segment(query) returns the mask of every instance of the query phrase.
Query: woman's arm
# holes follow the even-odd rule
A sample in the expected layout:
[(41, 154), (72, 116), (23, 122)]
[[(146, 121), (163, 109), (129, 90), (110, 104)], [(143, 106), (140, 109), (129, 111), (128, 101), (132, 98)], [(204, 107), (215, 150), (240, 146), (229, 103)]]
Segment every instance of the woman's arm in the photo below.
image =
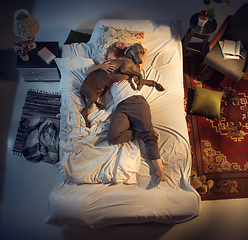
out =
[[(115, 68), (115, 66), (111, 64), (109, 63), (111, 62), (106, 62), (102, 64), (95, 65), (91, 67), (85, 71), (85, 75), (87, 76), (94, 71), (99, 70), (97, 69), (101, 69), (107, 72), (108, 73), (112, 72)], [(144, 69), (143, 68), (143, 66), (147, 56), (147, 49), (144, 49), (145, 53), (142, 58), (142, 64), (140, 64), (140, 70)]]
[(145, 52), (142, 58), (142, 64), (140, 64), (140, 70), (142, 70), (147, 56), (147, 49), (144, 49)]
[(115, 68), (115, 66), (110, 64), (110, 62), (106, 62), (102, 64), (95, 65), (91, 67), (85, 71), (85, 75), (87, 76), (94, 71), (99, 70), (97, 69), (101, 69), (107, 72), (108, 73), (112, 72)]

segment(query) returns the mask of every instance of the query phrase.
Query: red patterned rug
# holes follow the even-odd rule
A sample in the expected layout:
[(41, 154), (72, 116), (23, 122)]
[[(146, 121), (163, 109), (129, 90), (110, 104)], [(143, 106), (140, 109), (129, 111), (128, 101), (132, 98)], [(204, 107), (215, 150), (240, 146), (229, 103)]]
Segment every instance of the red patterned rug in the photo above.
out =
[(248, 74), (238, 82), (232, 82), (229, 78), (224, 76), (218, 72), (209, 67), (200, 77), (194, 80), (194, 71), (198, 64), (189, 57), (185, 57), (184, 62), (184, 81), (186, 97), (185, 98), (185, 106), (189, 108), (193, 98), (192, 93), (195, 84), (204, 88), (215, 90), (224, 91), (224, 93), (221, 104), (221, 119), (213, 121), (204, 117), (188, 114), (187, 119), (190, 141), (192, 152), (193, 166), (197, 171), (198, 175), (205, 175), (208, 180), (214, 180), (214, 185), (206, 194), (202, 195), (202, 200), (232, 199), (233, 198), (244, 198), (248, 197)]

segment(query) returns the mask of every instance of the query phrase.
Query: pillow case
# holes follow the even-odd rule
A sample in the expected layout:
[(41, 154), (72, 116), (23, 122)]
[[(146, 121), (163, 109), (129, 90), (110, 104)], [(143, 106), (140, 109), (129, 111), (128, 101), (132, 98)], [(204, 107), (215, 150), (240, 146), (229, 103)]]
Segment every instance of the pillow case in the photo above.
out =
[[(80, 88), (82, 84), (82, 79), (85, 79), (86, 75), (84, 73), (88, 68), (94, 65), (95, 65), (92, 59), (88, 58), (78, 57), (75, 57), (71, 58), (56, 58), (55, 61), (61, 74), (60, 87), (60, 91), (65, 89), (69, 90), (76, 89), (80, 89)], [(74, 73), (73, 72), (79, 75), (81, 77), (79, 78), (75, 77)]]
[(142, 44), (145, 34), (145, 32), (143, 31), (130, 31), (125, 29), (121, 29), (103, 25), (102, 27), (103, 31), (103, 43), (101, 53), (100, 63), (102, 63), (106, 61), (106, 55), (107, 57), (109, 47), (118, 42), (123, 42), (127, 44), (127, 46), (134, 45), (132, 44), (138, 43)]
[(190, 113), (194, 114), (198, 114), (210, 119), (216, 119), (220, 120), (220, 111), (221, 101), (223, 94), (223, 92), (215, 91), (199, 87), (200, 86), (195, 86), (194, 93), (194, 97), (191, 109), (190, 108)]
[(86, 43), (90, 40), (91, 35), (90, 34), (78, 32), (79, 31), (70, 30), (70, 32), (65, 42), (64, 43), (64, 44), (79, 43), (83, 42)]

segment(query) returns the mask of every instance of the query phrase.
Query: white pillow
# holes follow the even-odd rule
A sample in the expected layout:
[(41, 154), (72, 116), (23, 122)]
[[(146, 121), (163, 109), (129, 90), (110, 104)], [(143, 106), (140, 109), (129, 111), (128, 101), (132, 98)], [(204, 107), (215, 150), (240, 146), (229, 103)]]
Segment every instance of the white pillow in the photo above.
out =
[[(60, 87), (60, 91), (65, 89), (70, 90), (74, 89), (78, 90), (80, 89), (84, 79), (86, 78), (85, 72), (88, 68), (94, 65), (95, 65), (92, 59), (88, 58), (78, 57), (75, 57), (71, 58), (56, 58), (55, 60), (61, 74)], [(73, 73), (77, 74), (80, 77), (76, 77)]]

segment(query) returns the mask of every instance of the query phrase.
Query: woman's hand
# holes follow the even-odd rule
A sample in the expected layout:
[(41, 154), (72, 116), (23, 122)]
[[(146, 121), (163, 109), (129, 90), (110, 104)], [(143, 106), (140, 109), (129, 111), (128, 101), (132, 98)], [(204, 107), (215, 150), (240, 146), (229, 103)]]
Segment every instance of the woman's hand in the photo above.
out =
[(111, 64), (109, 63), (111, 62), (106, 62), (102, 64), (100, 64), (100, 68), (109, 74), (115, 70), (115, 66)]
[(114, 72), (115, 66), (113, 65), (109, 63), (111, 62), (106, 62), (102, 64), (95, 65), (91, 67), (85, 71), (85, 75), (87, 76), (91, 73), (97, 70), (101, 69), (107, 72), (108, 74), (112, 72), (113, 70)]

